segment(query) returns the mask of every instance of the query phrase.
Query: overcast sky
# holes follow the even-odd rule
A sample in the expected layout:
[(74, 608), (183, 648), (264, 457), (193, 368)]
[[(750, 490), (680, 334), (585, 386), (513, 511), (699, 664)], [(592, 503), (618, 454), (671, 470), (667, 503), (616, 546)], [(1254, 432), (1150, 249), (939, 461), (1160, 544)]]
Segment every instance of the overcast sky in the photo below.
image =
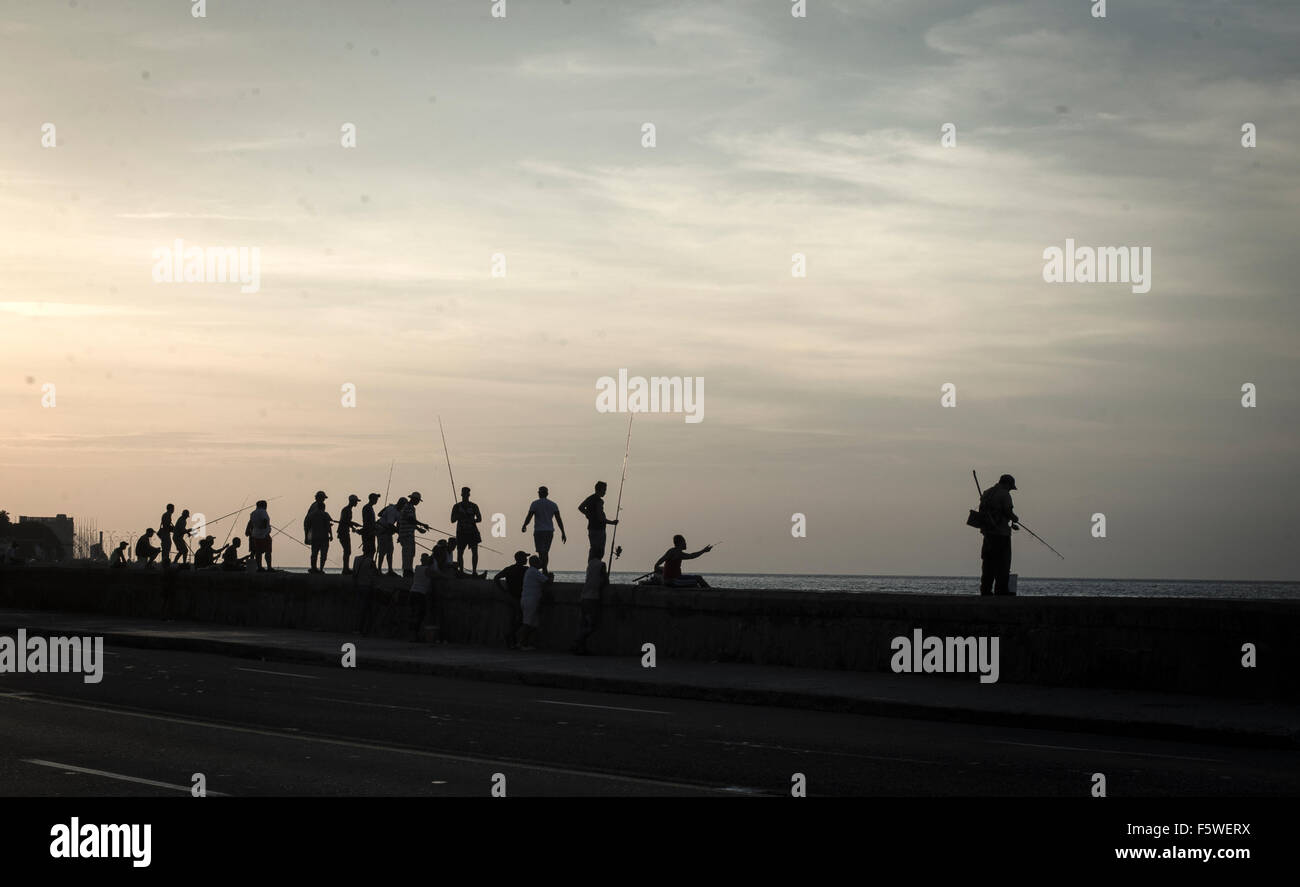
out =
[[(702, 423), (671, 413), (636, 416), (620, 532), (625, 569), (646, 570), (681, 531), (693, 547), (722, 540), (701, 571), (977, 574), (979, 537), (962, 523), (975, 498), (972, 467), (986, 486), (1011, 471), (1020, 515), (1067, 556), (1063, 562), (1021, 534), (1014, 569), (1023, 575), (1297, 580), (1300, 283), (1295, 269), (1300, 191), (1300, 10), (1294, 3), (1112, 2), (1101, 20), (1085, 0), (1004, 3), (808, 0), (807, 18), (793, 18), (787, 1), (674, 3), (510, 0), (504, 20), (491, 17), (491, 2), (208, 2), (205, 20), (183, 3), (46, 2), (0, 5), (0, 506), (15, 515), (65, 513), (138, 533), (170, 502), (213, 517), (264, 495), (276, 524), (296, 526), (317, 487), (337, 512), (349, 493), (383, 492), (394, 459), (393, 495), (423, 491), (422, 518), (445, 528), (451, 495), (436, 418), (444, 421), (457, 485), (469, 484), (485, 515), (505, 513), (510, 536), (484, 542), (506, 552), (532, 544), (517, 531), (538, 483), (547, 483), (576, 537), (551, 562), (578, 569), (585, 541), (575, 505), (603, 478), (616, 496), (628, 417), (595, 410), (596, 379), (618, 373), (705, 378)], [(1153, 286), (1045, 283), (1043, 251), (1068, 239), (1092, 246), (1149, 246)], [(181, 238), (190, 246), (259, 248), (260, 291), (225, 283), (155, 284), (152, 252)], [(305, 551), (287, 540), (276, 545), (281, 562), (306, 563)], [(807, 515), (807, 539), (791, 536), (793, 513)], [(957, 407), (940, 406), (942, 384), (956, 385)], [(793, 253), (807, 256), (807, 277), (791, 276)], [(1257, 126), (1258, 147), (1241, 146), (1245, 122)], [(356, 125), (356, 148), (340, 146), (343, 124)], [(1092, 538), (1093, 514), (1105, 514), (1107, 538)], [(491, 277), (493, 253), (506, 255), (506, 277)], [(956, 147), (940, 146), (943, 124), (956, 125)], [(1257, 386), (1258, 407), (1240, 404), (1246, 382)], [(656, 147), (642, 147), (642, 124), (655, 124)], [(341, 405), (343, 384), (356, 385), (356, 408)], [(43, 124), (55, 124), (56, 147), (42, 147)], [(42, 408), (44, 384), (55, 384), (56, 406)]]

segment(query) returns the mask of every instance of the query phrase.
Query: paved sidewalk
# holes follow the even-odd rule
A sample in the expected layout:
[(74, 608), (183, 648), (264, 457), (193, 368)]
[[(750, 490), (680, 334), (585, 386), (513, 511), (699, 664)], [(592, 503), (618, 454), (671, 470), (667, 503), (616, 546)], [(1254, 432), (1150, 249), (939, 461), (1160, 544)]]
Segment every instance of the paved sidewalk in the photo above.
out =
[(886, 716), (1161, 738), (1181, 741), (1300, 748), (1300, 707), (1274, 702), (1093, 689), (979, 683), (976, 676), (945, 677), (820, 670), (683, 660), (659, 662), (656, 668), (643, 668), (635, 657), (584, 657), (548, 652), (525, 653), (480, 646), (416, 643), (343, 634), (26, 610), (0, 609), (0, 634), (13, 635), (19, 627), (40, 635), (103, 635), (106, 645), (190, 651), (329, 666), (341, 664), (343, 643), (355, 643), (357, 667), (467, 679), (648, 696), (662, 696)]

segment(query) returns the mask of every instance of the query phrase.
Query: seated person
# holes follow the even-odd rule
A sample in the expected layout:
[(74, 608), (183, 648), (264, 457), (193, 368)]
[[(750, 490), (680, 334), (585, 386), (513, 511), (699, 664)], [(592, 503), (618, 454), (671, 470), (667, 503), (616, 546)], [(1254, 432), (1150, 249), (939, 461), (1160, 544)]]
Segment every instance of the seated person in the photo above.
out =
[(147, 566), (152, 565), (161, 552), (161, 548), (152, 544), (155, 537), (155, 530), (151, 527), (136, 541), (135, 552), (137, 561)]
[(213, 547), (216, 539), (210, 535), (203, 538), (194, 553), (194, 565), (196, 569), (204, 569), (214, 567), (216, 560), (217, 552)]
[(240, 539), (236, 537), (231, 542), (223, 551), (221, 569), (224, 571), (246, 571), (248, 562), (252, 555), (241, 557), (239, 555)]
[(124, 568), (128, 566), (127, 557), (128, 543), (123, 540), (112, 553), (109, 564), (111, 568)]
[(692, 574), (681, 574), (681, 564), (683, 560), (696, 558), (712, 550), (711, 544), (692, 554), (686, 551), (686, 540), (680, 534), (673, 537), (674, 546), (656, 561), (654, 568), (657, 572), (662, 564), (663, 584), (668, 587), (695, 587), (708, 588), (708, 585), (701, 576)]

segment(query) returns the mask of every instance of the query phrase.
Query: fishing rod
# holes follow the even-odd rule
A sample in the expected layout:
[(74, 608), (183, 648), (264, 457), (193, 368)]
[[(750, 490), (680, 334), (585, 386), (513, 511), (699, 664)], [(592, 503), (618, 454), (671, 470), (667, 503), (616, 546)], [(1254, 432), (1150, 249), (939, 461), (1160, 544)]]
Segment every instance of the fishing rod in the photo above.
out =
[(395, 458), (390, 464), (390, 472), (388, 477), (388, 481), (385, 492), (384, 507), (386, 507), (389, 503), (389, 494), (391, 490), (391, 483), (393, 472), (395, 465)]
[[(1064, 556), (1052, 546), (1040, 537), (1031, 529), (1021, 521), (1017, 521), (1016, 525), (1025, 530), (1032, 536), (1043, 544), (1064, 560)], [(972, 475), (974, 479), (977, 489), (982, 501), (983, 492), (980, 486), (975, 470), (972, 470)]]
[(459, 496), (454, 481), (445, 435), (440, 417), (439, 415), (438, 420), (440, 430), (440, 434), (444, 447), (444, 454), (446, 459), (449, 475), (449, 480), (453, 493), (453, 503), (459, 502)]
[[(621, 499), (626, 476), (627, 466), (630, 449), (630, 440), (633, 418), (636, 413), (630, 413), (622, 473), (616, 507), (616, 515), (615, 520), (619, 520), (619, 515), (621, 511)], [(618, 524), (615, 524), (613, 533), (611, 537), (611, 546), (609, 563), (607, 567), (607, 573), (612, 574), (612, 563), (616, 556), (614, 543), (616, 539)]]
[[(211, 525), (219, 522), (227, 518), (241, 513), (246, 506), (247, 502), (247, 497), (246, 497), (242, 506), (237, 510), (226, 514), (214, 519), (207, 520), (205, 521), (206, 525)], [(268, 503), (278, 500), (284, 496), (277, 496), (267, 500)]]
[(1043, 544), (1064, 560), (1064, 556), (1052, 546), (1040, 537), (1031, 529), (1024, 524), (1022, 520), (1018, 524), (1020, 528), (1025, 530), (1032, 536)]
[[(222, 551), (229, 544), (230, 536), (236, 523), (232, 522), (228, 528), (227, 534), (223, 542)], [(246, 496), (242, 503), (238, 512), (233, 512), (233, 514), (242, 512), (243, 508), (246, 507), (248, 497)]]

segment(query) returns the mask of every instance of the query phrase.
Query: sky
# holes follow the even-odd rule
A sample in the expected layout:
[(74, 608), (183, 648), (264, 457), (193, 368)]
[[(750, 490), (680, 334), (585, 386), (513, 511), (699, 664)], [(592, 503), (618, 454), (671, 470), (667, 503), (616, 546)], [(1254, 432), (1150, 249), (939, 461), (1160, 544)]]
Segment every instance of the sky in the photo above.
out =
[[(619, 374), (703, 379), (702, 422), (671, 412), (635, 414), (622, 502), (619, 569), (647, 570), (679, 531), (693, 548), (720, 541), (699, 571), (977, 575), (980, 537), (963, 523), (979, 481), (1015, 474), (1017, 512), (1066, 559), (1019, 534), (1013, 570), (1025, 576), (1297, 580), (1300, 283), (1294, 271), (1300, 198), (1300, 8), (1293, 3), (1112, 2), (1101, 19), (1086, 0), (996, 3), (808, 0), (803, 18), (787, 2), (509, 1), (501, 18), (490, 2), (208, 2), (202, 19), (184, 2), (50, 1), (0, 4), (0, 507), (15, 515), (70, 513), (122, 538), (154, 525), (166, 502), (215, 518), (261, 496), (291, 535), (317, 488), (336, 514), (350, 493), (384, 492), (392, 468), (391, 498), (421, 490), (421, 518), (445, 529), (453, 494), (438, 425), (442, 418), (455, 486), (469, 485), (486, 518), (503, 513), (507, 536), (484, 541), (504, 553), (532, 545), (519, 529), (538, 484), (548, 484), (575, 538), (552, 554), (556, 569), (579, 569), (585, 557), (578, 503), (603, 479), (615, 510), (629, 414), (596, 409), (598, 379)], [(1044, 251), (1069, 239), (1086, 246), (1151, 248), (1151, 284), (1045, 282)], [(156, 250), (185, 245), (259, 250), (258, 291), (230, 282), (155, 282)], [(280, 564), (306, 564), (306, 550), (287, 538), (276, 545)]]

